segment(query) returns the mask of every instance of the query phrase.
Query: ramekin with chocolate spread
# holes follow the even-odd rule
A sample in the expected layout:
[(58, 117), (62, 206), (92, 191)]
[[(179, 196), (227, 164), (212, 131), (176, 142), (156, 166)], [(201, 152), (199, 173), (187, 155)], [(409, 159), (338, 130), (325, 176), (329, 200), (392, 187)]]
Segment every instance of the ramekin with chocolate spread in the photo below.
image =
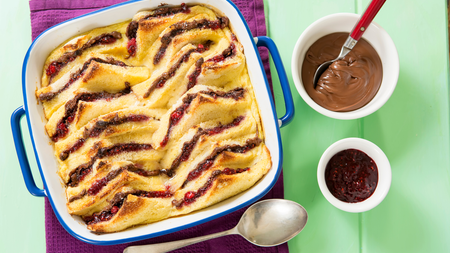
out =
[(335, 59), (339, 54), (341, 48), (348, 36), (348, 33), (339, 32), (326, 35), (315, 42), (312, 45), (307, 51), (302, 66), (302, 80), (306, 91), (311, 98), (319, 105), (329, 110), (339, 112), (346, 112), (356, 110), (368, 104), (376, 95), (381, 85), (383, 73), (381, 60), (375, 49), (365, 40), (361, 38), (354, 48), (344, 59), (336, 61), (322, 74), (317, 84), (313, 83), (314, 74), (319, 65), (327, 61)]

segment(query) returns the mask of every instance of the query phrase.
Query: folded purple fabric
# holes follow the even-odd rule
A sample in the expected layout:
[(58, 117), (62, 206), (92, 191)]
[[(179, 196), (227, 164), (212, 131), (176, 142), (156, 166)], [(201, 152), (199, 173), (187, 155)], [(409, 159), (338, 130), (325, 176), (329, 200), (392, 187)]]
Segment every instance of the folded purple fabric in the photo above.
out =
[[(47, 252), (68, 253), (109, 253), (122, 252), (127, 246), (157, 243), (183, 239), (214, 233), (230, 229), (236, 225), (246, 208), (234, 212), (225, 216), (194, 227), (170, 234), (137, 242), (117, 245), (105, 246), (91, 245), (78, 240), (65, 231), (57, 219), (48, 200), (45, 198), (45, 218), (46, 240)], [(104, 7), (123, 2), (123, 0), (30, 0), (32, 35), (33, 40), (46, 29), (63, 21)], [(217, 252), (243, 252), (247, 253), (260, 252), (272, 252), (283, 253), (288, 252), (288, 247), (286, 243), (276, 247), (263, 248), (254, 245), (237, 235), (231, 235), (196, 244), (174, 251), (180, 253)], [(266, 31), (263, 0), (232, 0), (240, 10), (244, 16), (251, 30), (253, 36), (261, 36), (266, 35)], [(283, 178), (281, 174), (279, 179), (271, 191), (261, 199), (276, 198), (283, 198)], [(259, 49), (260, 53), (270, 84), (271, 80), (267, 50)]]

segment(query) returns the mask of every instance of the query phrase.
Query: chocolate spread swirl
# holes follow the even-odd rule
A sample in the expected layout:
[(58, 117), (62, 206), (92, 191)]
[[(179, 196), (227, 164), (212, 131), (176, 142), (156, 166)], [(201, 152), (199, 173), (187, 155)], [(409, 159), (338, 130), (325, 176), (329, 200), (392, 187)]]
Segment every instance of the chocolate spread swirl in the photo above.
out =
[(178, 209), (182, 208), (184, 205), (188, 205), (196, 201), (197, 199), (206, 194), (206, 193), (212, 186), (215, 180), (221, 175), (232, 175), (242, 173), (247, 171), (251, 168), (248, 167), (244, 168), (240, 168), (234, 169), (230, 168), (226, 168), (222, 170), (217, 170), (213, 171), (208, 179), (205, 184), (196, 191), (189, 191), (185, 193), (184, 198), (177, 200), (176, 199), (172, 200), (172, 205), (176, 207)]
[(68, 63), (74, 60), (79, 56), (86, 50), (94, 46), (101, 45), (111, 44), (122, 38), (121, 32), (114, 31), (109, 33), (102, 34), (98, 36), (87, 41), (83, 46), (78, 49), (74, 51), (66, 52), (56, 60), (51, 62), (47, 68), (46, 73), (50, 78), (50, 80), (60, 72), (61, 68), (65, 67)]
[(95, 213), (90, 216), (82, 216), (83, 220), (85, 221), (87, 225), (91, 225), (99, 222), (106, 221), (110, 220), (119, 210), (123, 206), (128, 195), (134, 195), (139, 197), (150, 198), (169, 198), (173, 196), (173, 193), (169, 191), (150, 191), (135, 190), (131, 191), (125, 192), (120, 192), (115, 195), (112, 200), (109, 201), (110, 205), (105, 210), (98, 213)]
[(194, 180), (199, 177), (202, 173), (210, 168), (214, 163), (216, 158), (222, 153), (226, 151), (236, 153), (245, 153), (259, 145), (262, 141), (260, 138), (256, 137), (255, 138), (247, 140), (244, 146), (234, 144), (236, 145), (227, 145), (220, 147), (216, 147), (208, 157), (197, 165), (195, 169), (189, 172), (187, 178), (182, 185), (181, 188), (184, 188), (189, 182)]
[(223, 29), (229, 25), (229, 19), (226, 17), (220, 17), (216, 20), (209, 20), (205, 19), (188, 22), (183, 21), (183, 22), (176, 23), (170, 26), (172, 30), (161, 37), (161, 45), (153, 60), (153, 65), (157, 65), (163, 57), (167, 48), (174, 38), (179, 35), (190, 30), (197, 29), (210, 29), (214, 30), (219, 29)]
[[(90, 161), (86, 163), (80, 165), (72, 171), (69, 175), (69, 180), (66, 184), (71, 187), (76, 187), (85, 177), (88, 174), (92, 171), (92, 167), (97, 159), (101, 159), (107, 157), (114, 156), (124, 152), (136, 152), (142, 150), (149, 150), (153, 148), (150, 144), (128, 143), (122, 144), (116, 144), (112, 146), (108, 147), (103, 147), (98, 150), (96, 155), (92, 156)], [(101, 161), (98, 166), (101, 167)]]
[(110, 57), (106, 57), (106, 60), (99, 58), (91, 58), (83, 64), (82, 68), (71, 74), (71, 78), (69, 80), (63, 87), (56, 91), (52, 91), (40, 94), (38, 98), (39, 98), (40, 101), (50, 101), (62, 92), (69, 88), (70, 84), (71, 85), (77, 80), (83, 76), (90, 65), (91, 62), (94, 61), (100, 63), (101, 63), (125, 67), (127, 66), (124, 62), (113, 59), (115, 58)]
[(220, 122), (218, 126), (212, 128), (206, 129), (199, 128), (197, 132), (190, 141), (184, 142), (181, 153), (174, 159), (170, 168), (168, 169), (163, 169), (161, 172), (165, 173), (170, 177), (174, 176), (175, 171), (181, 163), (188, 160), (194, 148), (201, 136), (206, 135), (210, 136), (215, 135), (221, 133), (227, 129), (238, 126), (245, 117), (246, 116), (237, 116), (231, 123), (224, 125)]
[(83, 146), (87, 139), (97, 137), (111, 126), (115, 126), (123, 124), (129, 122), (137, 122), (146, 121), (151, 118), (145, 115), (135, 114), (128, 115), (123, 117), (119, 117), (117, 112), (113, 118), (106, 120), (108, 121), (101, 120), (97, 121), (91, 128), (86, 128), (83, 133), (83, 138), (78, 139), (74, 144), (60, 153), (59, 158), (63, 161), (67, 159), (71, 153), (75, 152)]
[(317, 103), (321, 106), (332, 111), (343, 112), (352, 111), (361, 108), (370, 102), (376, 94), (381, 84), (382, 76), (382, 63), (375, 49), (365, 39), (360, 39), (356, 45), (344, 59), (336, 61), (322, 74), (315, 88), (314, 89), (313, 78), (314, 74), (319, 65), (326, 61), (335, 59), (339, 54), (341, 48), (348, 36), (348, 33), (335, 33), (324, 36), (317, 41), (308, 49), (303, 63), (302, 72), (302, 80), (309, 96)]

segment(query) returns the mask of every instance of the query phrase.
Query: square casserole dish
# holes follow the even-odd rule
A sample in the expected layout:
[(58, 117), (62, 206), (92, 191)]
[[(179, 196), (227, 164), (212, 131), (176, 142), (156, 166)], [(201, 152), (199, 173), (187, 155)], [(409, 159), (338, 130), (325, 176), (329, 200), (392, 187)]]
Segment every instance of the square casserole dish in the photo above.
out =
[[(58, 165), (52, 145), (44, 129), (46, 120), (43, 113), (43, 109), (36, 99), (35, 92), (40, 86), (41, 75), (44, 63), (51, 51), (67, 39), (78, 34), (95, 28), (109, 25), (131, 19), (135, 13), (144, 10), (158, 8), (160, 1), (133, 0), (105, 8), (67, 21), (50, 28), (37, 37), (30, 46), (24, 60), (22, 74), (22, 85), (24, 105), (15, 110), (11, 117), (11, 125), (17, 154), (24, 178), (26, 186), (32, 195), (42, 197), (48, 197), (55, 214), (62, 225), (71, 235), (85, 242), (100, 245), (110, 245), (136, 241), (154, 237), (174, 232), (197, 225), (230, 213), (255, 202), (267, 193), (276, 182), (280, 174), (282, 166), (282, 148), (279, 128), (290, 122), (294, 113), (294, 108), (288, 81), (282, 63), (275, 45), (272, 40), (266, 37), (253, 38), (248, 26), (238, 8), (230, 0), (217, 0), (213, 1), (205, 0), (179, 0), (163, 1), (171, 5), (179, 5), (183, 2), (187, 4), (203, 4), (219, 11), (230, 19), (230, 26), (244, 47), (248, 70), (260, 111), (262, 123), (265, 133), (265, 143), (270, 151), (272, 160), (272, 167), (266, 175), (251, 188), (235, 196), (204, 209), (199, 210), (183, 216), (171, 218), (150, 224), (130, 228), (120, 232), (105, 234), (96, 234), (89, 231), (80, 217), (70, 215), (66, 208), (65, 190), (62, 181), (57, 173)], [(278, 120), (273, 100), (270, 94), (270, 89), (260, 56), (257, 50), (257, 46), (267, 47), (271, 53), (278, 72), (286, 106), (286, 114)], [(45, 189), (37, 188), (32, 175), (23, 142), (20, 121), (25, 114), (26, 116), (35, 156)]]

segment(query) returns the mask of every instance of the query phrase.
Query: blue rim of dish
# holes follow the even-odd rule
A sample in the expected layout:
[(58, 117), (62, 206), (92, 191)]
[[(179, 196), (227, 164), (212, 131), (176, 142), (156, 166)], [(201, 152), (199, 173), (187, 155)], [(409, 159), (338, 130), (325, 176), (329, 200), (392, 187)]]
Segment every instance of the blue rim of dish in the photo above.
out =
[[(165, 230), (154, 233), (114, 240), (91, 240), (75, 233), (65, 222), (54, 205), (50, 192), (46, 191), (45, 192), (57, 218), (67, 232), (76, 238), (84, 242), (96, 245), (113, 245), (133, 242), (156, 237), (168, 234), (199, 225), (231, 213), (247, 206), (257, 201), (270, 191), (278, 180), (281, 173), (281, 169), (283, 158), (283, 153), (280, 135), (280, 129), (276, 125), (277, 139), (279, 150), (279, 161), (275, 177), (268, 187), (255, 196), (248, 200), (229, 209), (213, 215), (188, 224)], [(35, 38), (26, 53), (22, 69), (22, 90), (24, 101), (24, 105), (27, 119), (27, 123), (36, 160), (44, 187), (44, 189), (47, 189), (46, 181), (44, 177), (36, 147), (30, 121), (26, 92), (26, 71), (29, 57), (32, 49), (41, 36), (50, 30), (65, 23), (98, 13), (111, 9), (116, 8), (136, 2), (146, 1), (144, 0), (131, 0), (121, 3), (115, 4), (62, 22), (47, 29)], [(258, 60), (265, 82), (266, 91), (269, 96), (269, 98), (272, 110), (272, 114), (275, 125), (278, 121), (276, 114), (275, 107), (273, 99), (260, 55), (258, 51), (249, 27), (242, 14), (234, 3), (229, 0), (223, 0), (230, 4), (235, 9), (244, 25), (250, 38)]]

